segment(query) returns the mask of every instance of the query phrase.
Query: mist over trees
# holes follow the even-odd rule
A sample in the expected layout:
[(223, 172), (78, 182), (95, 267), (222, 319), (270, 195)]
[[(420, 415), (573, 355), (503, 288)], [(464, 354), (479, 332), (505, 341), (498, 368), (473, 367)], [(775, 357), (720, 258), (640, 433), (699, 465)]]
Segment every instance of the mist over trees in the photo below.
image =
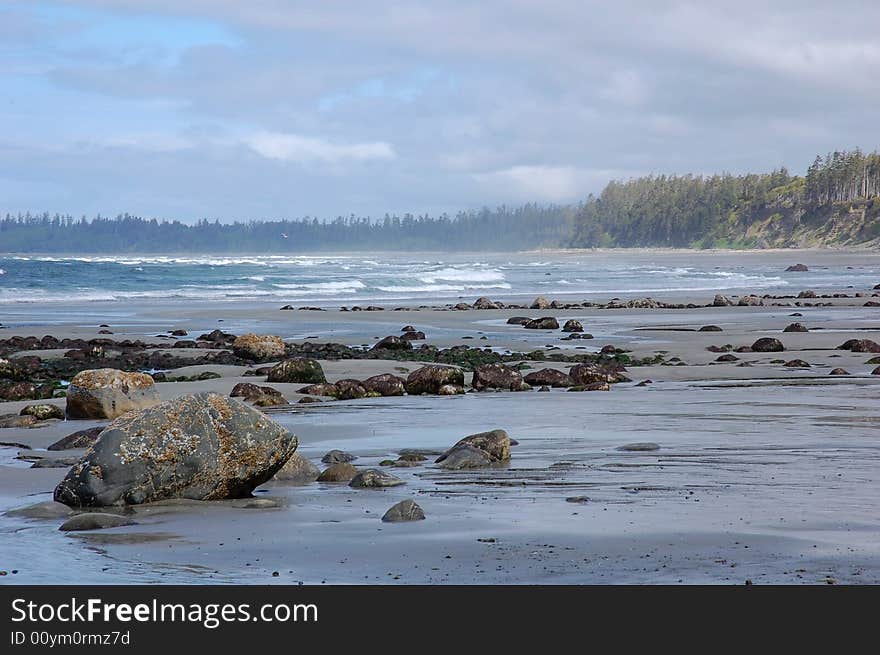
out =
[(804, 176), (793, 175), (783, 168), (766, 173), (738, 175), (656, 175), (609, 183), (598, 196), (591, 195), (581, 204), (568, 206), (531, 204), (437, 216), (387, 215), (378, 220), (353, 216), (324, 220), (314, 218), (226, 223), (203, 220), (193, 225), (122, 215), (112, 218), (76, 219), (68, 215), (6, 215), (0, 222), (0, 252), (86, 253), (127, 252), (153, 253), (180, 252), (279, 253), (285, 252), (430, 250), (441, 251), (498, 251), (558, 247), (633, 247), (746, 248), (867, 244), (880, 241), (880, 154), (856, 150), (817, 157)]

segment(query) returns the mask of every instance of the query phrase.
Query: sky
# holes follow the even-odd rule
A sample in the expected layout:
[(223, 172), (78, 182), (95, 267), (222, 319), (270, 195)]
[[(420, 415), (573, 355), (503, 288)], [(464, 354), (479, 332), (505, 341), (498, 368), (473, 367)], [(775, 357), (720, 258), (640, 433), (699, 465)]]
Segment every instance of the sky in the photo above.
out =
[(870, 0), (813, 1), (519, 0), (368, 2), (273, 0), (0, 0), (0, 211), (114, 215), (125, 212), (156, 218), (236, 220), (448, 212), (524, 203), (576, 203), (613, 180), (650, 174), (766, 171), (781, 166), (801, 174), (818, 153), (858, 147), (869, 152), (880, 147), (880, 3)]

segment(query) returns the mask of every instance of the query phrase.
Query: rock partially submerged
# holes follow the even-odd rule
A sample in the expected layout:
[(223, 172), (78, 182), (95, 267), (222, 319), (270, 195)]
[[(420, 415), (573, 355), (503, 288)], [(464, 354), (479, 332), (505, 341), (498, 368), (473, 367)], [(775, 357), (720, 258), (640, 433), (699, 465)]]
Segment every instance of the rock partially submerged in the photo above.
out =
[(68, 418), (77, 419), (114, 419), (129, 411), (144, 409), (158, 404), (160, 400), (152, 377), (142, 373), (131, 373), (109, 368), (82, 371), (73, 377), (66, 391), (66, 413)]
[(334, 449), (329, 451), (322, 457), (321, 461), (326, 464), (331, 464), (351, 462), (357, 459), (357, 456), (341, 450)]
[(368, 469), (356, 474), (350, 481), (349, 486), (356, 488), (379, 488), (399, 486), (405, 484), (405, 481), (391, 474), (379, 469)]
[(274, 476), (275, 480), (291, 484), (306, 484), (315, 481), (321, 473), (320, 469), (303, 456), (298, 453), (294, 453)]
[(426, 518), (424, 512), (420, 506), (410, 499), (406, 499), (392, 506), (382, 517), (382, 522), (403, 522), (423, 520)]
[(837, 349), (860, 353), (880, 353), (880, 344), (868, 339), (850, 339), (837, 347)]
[(755, 352), (781, 352), (785, 350), (785, 348), (781, 341), (772, 337), (764, 337), (757, 340), (751, 345), (751, 350)]
[(622, 445), (616, 449), (620, 451), (631, 452), (645, 452), (656, 451), (660, 449), (660, 447), (657, 443), (651, 442), (638, 442)]
[(55, 500), (71, 506), (99, 506), (137, 504), (172, 498), (211, 500), (245, 497), (279, 471), (297, 448), (297, 439), (284, 428), (242, 402), (213, 393), (201, 393), (182, 397), (115, 419), (103, 432), (91, 450), (73, 467), (55, 490)]
[(116, 514), (96, 512), (88, 512), (86, 513), (78, 514), (70, 518), (59, 527), (60, 531), (79, 531), (105, 529), (126, 526), (135, 525), (135, 522), (129, 518)]
[(73, 514), (73, 510), (66, 505), (53, 501), (46, 501), (6, 511), (4, 515), (33, 519), (51, 519), (64, 518)]
[(529, 384), (535, 386), (566, 387), (573, 385), (571, 377), (565, 372), (550, 368), (545, 368), (537, 371), (530, 372), (524, 376), (524, 381)]
[(463, 438), (436, 459), (435, 462), (442, 468), (455, 470), (469, 468), (478, 468), (498, 463), (509, 461), (511, 441), (505, 430), (496, 429), (491, 431), (470, 435)]
[(559, 329), (559, 323), (555, 317), (543, 317), (530, 320), (522, 325), (527, 329), (535, 329), (552, 330)]

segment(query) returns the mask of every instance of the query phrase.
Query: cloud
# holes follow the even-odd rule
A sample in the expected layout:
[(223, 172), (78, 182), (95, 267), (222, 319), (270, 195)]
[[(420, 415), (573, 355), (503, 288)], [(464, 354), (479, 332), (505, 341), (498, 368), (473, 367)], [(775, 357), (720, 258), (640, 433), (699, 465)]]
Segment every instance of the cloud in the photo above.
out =
[(475, 174), (475, 179), (489, 190), (497, 194), (500, 190), (508, 196), (523, 201), (534, 201), (558, 203), (574, 202), (584, 197), (583, 190), (592, 187), (597, 180), (606, 181), (620, 171), (579, 169), (571, 166), (549, 166), (545, 165), (531, 166), (523, 165), (492, 172)]
[(335, 144), (321, 139), (290, 134), (267, 132), (261, 132), (245, 139), (245, 143), (255, 152), (268, 159), (287, 162), (304, 163), (318, 162), (333, 164), (349, 162), (363, 162), (373, 160), (387, 160), (395, 158), (395, 152), (390, 144), (382, 142), (359, 143), (344, 145)]

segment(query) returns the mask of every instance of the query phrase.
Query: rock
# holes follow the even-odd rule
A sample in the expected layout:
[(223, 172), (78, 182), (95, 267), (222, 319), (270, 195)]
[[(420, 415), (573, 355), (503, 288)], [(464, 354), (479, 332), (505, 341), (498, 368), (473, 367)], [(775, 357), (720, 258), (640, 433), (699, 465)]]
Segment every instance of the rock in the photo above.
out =
[(102, 432), (99, 440), (68, 473), (55, 490), (54, 499), (71, 506), (99, 506), (143, 503), (172, 498), (211, 500), (244, 497), (272, 477), (295, 451), (298, 440), (284, 428), (242, 402), (213, 393), (200, 393), (181, 397), (117, 418)]
[(698, 332), (718, 332), (723, 331), (721, 327), (714, 325), (706, 325), (699, 328)]
[(537, 329), (552, 330), (559, 329), (559, 325), (557, 319), (553, 317), (544, 317), (533, 319), (522, 325), (527, 329)]
[(757, 296), (753, 295), (748, 295), (740, 298), (738, 302), (738, 306), (763, 306), (763, 299)]
[(545, 297), (539, 296), (534, 300), (530, 306), (530, 309), (546, 310), (551, 308), (551, 304)]
[(407, 332), (403, 334), (401, 338), (407, 341), (412, 341), (425, 340), (426, 336), (424, 332), (420, 331), (416, 331), (412, 332)]
[(440, 455), (446, 450), (427, 448), (403, 448), (398, 451), (398, 455), (402, 458), (408, 456), (415, 455), (419, 456)]
[(633, 452), (643, 452), (656, 451), (660, 449), (660, 447), (657, 443), (651, 442), (636, 442), (623, 445), (616, 449), (620, 451)]
[(268, 371), (267, 381), (271, 383), (325, 383), (326, 379), (322, 367), (315, 359), (295, 358), (285, 360), (277, 364)]
[(565, 387), (572, 386), (574, 383), (569, 375), (562, 371), (550, 368), (546, 368), (536, 371), (530, 372), (524, 376), (524, 381), (529, 384), (535, 386)]
[(629, 381), (630, 380), (619, 371), (611, 370), (599, 364), (593, 363), (583, 363), (573, 366), (569, 371), (569, 375), (574, 385), (587, 385), (595, 383), (613, 383)]
[(412, 372), (408, 376), (406, 382), (406, 392), (411, 395), (432, 394), (438, 394), (441, 388), (447, 385), (452, 385), (460, 387), (464, 387), (464, 374), (459, 368), (437, 365), (426, 365)]
[(814, 299), (818, 296), (814, 291), (810, 290), (805, 290), (798, 293), (797, 298), (800, 299)]
[(454, 469), (482, 467), (492, 463), (509, 461), (510, 457), (510, 439), (506, 431), (499, 429), (471, 435), (464, 437), (448, 450), (439, 456), (435, 461), (441, 468)]
[(94, 445), (100, 434), (107, 426), (98, 426), (75, 432), (55, 442), (47, 447), (47, 450), (54, 451), (73, 449), (88, 448)]
[(379, 394), (371, 394), (361, 385), (360, 381), (353, 379), (344, 379), (338, 381), (334, 384), (336, 391), (335, 397), (340, 400), (348, 400), (357, 399)]
[(64, 504), (53, 501), (46, 501), (10, 510), (4, 513), (7, 516), (13, 516), (34, 519), (51, 519), (64, 518), (73, 514), (73, 510)]
[(410, 341), (399, 336), (393, 335), (384, 338), (377, 342), (370, 350), (383, 350), (381, 349), (398, 351), (405, 350), (412, 350), (412, 345)]
[(411, 325), (407, 325), (401, 328), (401, 332), (408, 333), (415, 332), (417, 331), (415, 327)]
[(380, 488), (397, 486), (405, 484), (405, 481), (387, 472), (377, 469), (367, 469), (357, 474), (350, 480), (349, 485), (354, 488)]
[(550, 392), (551, 390), (549, 386), (543, 385), (544, 386), (540, 386), (537, 391), (540, 392)]
[(853, 352), (864, 353), (880, 353), (880, 344), (868, 339), (851, 339), (836, 348), (839, 349)]
[(63, 420), (65, 417), (65, 413), (63, 409), (55, 405), (49, 404), (26, 405), (20, 412), (20, 416), (33, 416), (38, 420), (43, 421), (51, 419), (59, 419)]
[(731, 362), (738, 361), (739, 358), (732, 354), (724, 354), (715, 359), (716, 362)]
[(445, 396), (466, 394), (466, 392), (463, 386), (447, 384), (442, 386), (438, 389), (437, 394)]
[(348, 482), (353, 479), (358, 472), (354, 466), (346, 462), (331, 465), (320, 474), (317, 479), (318, 482)]
[(404, 395), (406, 382), (404, 379), (392, 374), (383, 374), (369, 377), (361, 383), (363, 387), (367, 392), (377, 394), (384, 397), (391, 396), (400, 396)]
[(405, 452), (400, 454), (399, 455), (399, 461), (418, 462), (422, 462), (427, 460), (427, 457), (423, 454), (419, 452)]
[(152, 377), (142, 373), (129, 373), (110, 368), (83, 371), (74, 376), (67, 389), (66, 402), (66, 413), (69, 418), (78, 419), (113, 419), (129, 411), (148, 408), (161, 402)]
[(784, 364), (785, 367), (794, 368), (809, 368), (810, 364), (803, 360), (798, 359), (794, 359), (786, 362)]
[(851, 374), (846, 370), (838, 367), (839, 368), (835, 368), (830, 371), (829, 375), (836, 376), (847, 376)]
[(503, 304), (492, 301), (486, 297), (480, 297), (473, 303), (473, 308), (478, 310), (501, 309), (503, 308)]
[(254, 406), (264, 408), (281, 406), (289, 404), (287, 400), (282, 395), (268, 394), (262, 394), (262, 395), (245, 399)]
[(268, 386), (260, 386), (249, 383), (238, 383), (233, 388), (229, 397), (241, 397), (257, 406), (274, 406), (288, 403), (280, 391)]
[(330, 450), (321, 459), (322, 463), (329, 464), (344, 463), (351, 462), (357, 459), (357, 456), (337, 449)]
[(307, 396), (302, 398), (297, 401), (297, 404), (307, 404), (318, 403), (323, 402), (319, 399), (311, 396)]
[(11, 428), (28, 428), (38, 426), (40, 423), (36, 417), (29, 415), (24, 416), (13, 414), (6, 414), (4, 415), (0, 415), (0, 429)]
[(37, 459), (30, 467), (36, 469), (51, 468), (69, 468), (77, 463), (79, 457), (73, 456), (67, 457), (53, 457)]
[(806, 265), (798, 263), (800, 264), (789, 265), (785, 270), (787, 272), (807, 272), (810, 270)]
[(320, 469), (303, 456), (298, 453), (294, 453), (287, 461), (282, 468), (275, 473), (274, 479), (278, 481), (285, 482), (291, 484), (307, 484), (315, 481), (321, 473)]
[(610, 384), (606, 382), (597, 382), (589, 384), (577, 385), (568, 388), (569, 392), (604, 391), (610, 391)]
[[(27, 382), (0, 382), (0, 400), (7, 400), (12, 401), (37, 399), (45, 396), (35, 384)], [(51, 397), (51, 392), (44, 397)]]
[(871, 371), (871, 375), (880, 375), (880, 366), (878, 366)]
[(752, 344), (751, 349), (754, 352), (780, 352), (785, 350), (784, 346), (778, 339), (770, 337), (764, 337), (757, 340)]
[(796, 322), (790, 324), (783, 329), (783, 332), (808, 332), (809, 330), (801, 323)]
[(528, 322), (533, 320), (529, 317), (516, 316), (508, 318), (506, 323), (512, 325), (523, 325)]
[(323, 383), (319, 384), (315, 384), (300, 388), (298, 393), (303, 394), (307, 394), (317, 396), (325, 396), (336, 397), (338, 391), (335, 384), (327, 383)]
[(566, 502), (578, 504), (585, 504), (589, 502), (589, 497), (585, 496), (573, 496), (565, 498)]
[(475, 390), (480, 391), (487, 389), (499, 389), (513, 391), (522, 391), (529, 390), (531, 387), (523, 381), (522, 376), (519, 371), (499, 363), (479, 365), (474, 371), (472, 385)]
[(730, 306), (734, 305), (733, 301), (727, 297), (721, 294), (716, 294), (713, 301), (712, 305), (716, 307)]
[(408, 498), (392, 506), (383, 516), (381, 520), (384, 522), (403, 522), (424, 520), (426, 517), (421, 507), (416, 503)]
[(137, 524), (132, 520), (122, 515), (96, 512), (88, 512), (75, 515), (60, 526), (58, 530), (65, 531), (77, 531), (106, 529), (133, 525)]
[(574, 319), (570, 319), (565, 322), (562, 328), (562, 332), (583, 332), (584, 330), (583, 325), (578, 321)]
[(233, 354), (243, 359), (258, 362), (283, 358), (285, 354), (285, 343), (279, 336), (271, 335), (260, 335), (249, 333), (240, 336), (235, 339), (232, 345)]

